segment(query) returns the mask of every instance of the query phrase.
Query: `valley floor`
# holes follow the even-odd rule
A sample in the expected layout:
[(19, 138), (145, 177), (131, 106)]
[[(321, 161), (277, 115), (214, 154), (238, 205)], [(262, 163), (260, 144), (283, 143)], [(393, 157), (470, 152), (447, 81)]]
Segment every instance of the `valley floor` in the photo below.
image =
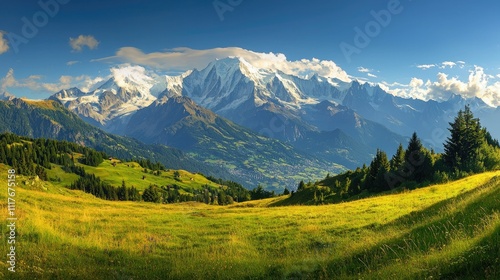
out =
[[(444, 185), (433, 186), (406, 192), (335, 205), (309, 206), (268, 207), (280, 198), (223, 206), (212, 206), (195, 203), (160, 205), (149, 203), (103, 201), (78, 191), (71, 191), (58, 186), (50, 186), (41, 192), (22, 185), (23, 178), (19, 178), (16, 196), (17, 229), (16, 250), (16, 273), (8, 272), (6, 260), (0, 261), (0, 277), (12, 279), (374, 279), (477, 278), (499, 279), (500, 273), (500, 172), (489, 172)], [(0, 194), (0, 219), (7, 222), (7, 167), (0, 164)], [(8, 228), (2, 226), (2, 256), (6, 259)]]

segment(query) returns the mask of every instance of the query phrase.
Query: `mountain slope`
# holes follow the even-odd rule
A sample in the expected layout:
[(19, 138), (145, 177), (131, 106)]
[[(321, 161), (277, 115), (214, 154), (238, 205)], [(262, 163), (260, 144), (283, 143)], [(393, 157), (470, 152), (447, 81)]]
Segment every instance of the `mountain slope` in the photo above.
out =
[(146, 145), (136, 140), (107, 133), (82, 121), (78, 116), (69, 111), (56, 101), (33, 101), (18, 99), (14, 99), (10, 101), (0, 101), (0, 132), (11, 132), (18, 135), (36, 138), (48, 138), (73, 142), (105, 152), (110, 155), (124, 159), (137, 158), (145, 158), (163, 163), (168, 168), (189, 170), (195, 172), (203, 172), (210, 175), (230, 179), (236, 179), (222, 170), (208, 166), (193, 159), (181, 151), (161, 145)]
[(230, 170), (235, 175), (243, 179), (245, 183), (255, 185), (259, 183), (265, 184), (267, 188), (280, 190), (287, 186), (294, 185), (298, 178), (310, 180), (324, 176), (328, 171), (333, 172), (343, 170), (342, 166), (328, 165), (326, 161), (316, 159), (307, 154), (300, 153), (291, 146), (256, 134), (250, 130), (218, 116), (212, 112), (199, 106), (192, 100), (186, 97), (174, 97), (162, 102), (157, 102), (133, 115), (126, 129), (127, 135), (135, 138), (146, 143), (160, 143), (184, 150), (199, 160), (208, 163), (214, 163)]

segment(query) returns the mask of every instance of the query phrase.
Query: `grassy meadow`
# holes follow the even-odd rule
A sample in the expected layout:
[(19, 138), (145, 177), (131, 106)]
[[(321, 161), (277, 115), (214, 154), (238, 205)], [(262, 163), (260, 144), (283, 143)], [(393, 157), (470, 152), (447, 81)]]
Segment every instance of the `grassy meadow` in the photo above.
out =
[[(197, 203), (187, 203), (163, 205), (149, 203), (104, 201), (79, 191), (71, 191), (56, 183), (44, 183), (40, 186), (22, 177), (16, 178), (19, 185), (16, 196), (17, 231), (16, 252), (18, 260), (15, 273), (8, 272), (6, 261), (1, 261), (0, 278), (9, 279), (418, 279), (443, 278), (498, 279), (500, 272), (500, 172), (490, 172), (466, 178), (456, 182), (334, 205), (270, 207), (283, 197), (223, 206), (214, 206)], [(7, 212), (7, 166), (0, 164), (0, 217), (6, 224)], [(1, 254), (6, 258), (8, 230), (4, 225), (2, 229)], [(101, 173), (102, 178), (121, 182), (120, 175), (112, 178)], [(117, 166), (127, 172), (137, 168)]]
[[(181, 189), (186, 191), (195, 190), (202, 190), (206, 184), (216, 189), (219, 185), (207, 179), (202, 174), (197, 174), (182, 170), (173, 170), (161, 171), (160, 176), (150, 174), (151, 170), (148, 169), (148, 173), (145, 173), (143, 168), (137, 162), (123, 162), (116, 159), (104, 161), (96, 167), (85, 165), (78, 163), (76, 165), (84, 167), (86, 172), (90, 174), (94, 174), (105, 182), (113, 186), (117, 187), (122, 185), (122, 181), (125, 181), (128, 187), (134, 186), (141, 192), (150, 185), (163, 186), (177, 184)], [(52, 165), (53, 169), (47, 170), (48, 178), (61, 178), (61, 180), (51, 180), (53, 185), (63, 187), (77, 180), (78, 176), (74, 174), (64, 172), (60, 166)], [(177, 179), (174, 174), (177, 171), (180, 175)], [(81, 157), (81, 155), (76, 154), (75, 158)]]

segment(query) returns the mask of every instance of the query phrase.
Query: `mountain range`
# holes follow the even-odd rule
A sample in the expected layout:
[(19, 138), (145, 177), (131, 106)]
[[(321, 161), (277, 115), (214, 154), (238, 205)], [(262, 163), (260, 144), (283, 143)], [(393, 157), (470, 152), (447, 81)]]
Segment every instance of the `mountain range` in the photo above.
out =
[(299, 77), (275, 70), (256, 67), (242, 58), (231, 57), (214, 61), (202, 70), (195, 69), (178, 76), (161, 75), (152, 71), (134, 71), (134, 65), (112, 70), (112, 77), (94, 90), (87, 93), (75, 88), (60, 91), (49, 98), (57, 101), (89, 123), (111, 133), (135, 138), (145, 143), (166, 145), (179, 149), (201, 162), (223, 167), (249, 184), (265, 183), (278, 188), (290, 183), (298, 177), (291, 177), (293, 167), (312, 167), (300, 176), (318, 177), (328, 171), (337, 172), (346, 168), (354, 168), (370, 161), (378, 147), (392, 154), (400, 143), (406, 143), (409, 136), (416, 130), (428, 147), (440, 152), (447, 135), (448, 122), (468, 103), (497, 139), (500, 131), (493, 123), (500, 115), (500, 109), (491, 108), (480, 99), (465, 99), (457, 95), (444, 102), (406, 99), (389, 94), (377, 85), (352, 81), (348, 82), (315, 74), (307, 77)]

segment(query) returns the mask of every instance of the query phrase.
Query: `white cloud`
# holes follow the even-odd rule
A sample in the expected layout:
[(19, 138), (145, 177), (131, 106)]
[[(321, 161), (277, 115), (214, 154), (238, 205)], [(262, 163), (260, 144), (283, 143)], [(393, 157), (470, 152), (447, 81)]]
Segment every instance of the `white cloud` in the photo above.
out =
[(407, 85), (400, 83), (396, 82), (392, 83), (385, 82), (387, 81), (382, 81), (381, 84), (387, 87), (406, 87)]
[(69, 43), (73, 50), (79, 52), (83, 50), (83, 47), (87, 47), (91, 50), (96, 49), (99, 44), (99, 42), (93, 37), (95, 36), (87, 35), (89, 36), (84, 35), (80, 35), (76, 38), (70, 38), (70, 39)]
[(417, 69), (418, 68), (425, 70), (436, 67), (436, 65), (434, 64), (424, 64), (420, 65), (417, 65)]
[(0, 80), (0, 88), (1, 92), (4, 92), (11, 88), (28, 89), (36, 93), (47, 93), (52, 94), (64, 89), (67, 89), (73, 87), (77, 87), (85, 92), (89, 91), (99, 83), (103, 82), (106, 78), (98, 77), (92, 77), (85, 75), (75, 77), (69, 76), (61, 76), (57, 83), (48, 83), (42, 82), (43, 77), (40, 75), (32, 75), (26, 78), (20, 79), (15, 78), (13, 69), (10, 68), (6, 76)]
[(358, 71), (362, 73), (369, 73), (371, 70), (367, 68), (362, 67), (358, 67)]
[(229, 57), (241, 57), (256, 67), (279, 70), (287, 74), (291, 74), (304, 77), (314, 72), (322, 76), (336, 78), (346, 81), (351, 81), (346, 72), (338, 66), (332, 61), (327, 60), (311, 59), (305, 59), (294, 61), (289, 61), (284, 54), (278, 53), (260, 53), (251, 51), (236, 47), (207, 49), (208, 50), (196, 50), (188, 48), (177, 48), (162, 52), (144, 53), (139, 49), (132, 47), (123, 47), (118, 50), (115, 56), (93, 60), (103, 62), (115, 61), (140, 65), (163, 70), (182, 72), (196, 68), (201, 69), (205, 67), (214, 60)]
[(456, 66), (457, 64), (454, 62), (448, 61), (444, 61), (446, 62), (442, 62), (440, 68), (443, 69), (448, 68), (446, 67), (452, 68)]
[(439, 64), (427, 64), (417, 65), (417, 68), (424, 70), (427, 70), (432, 68), (439, 67), (440, 69), (453, 68), (458, 66), (458, 67), (462, 69), (465, 67), (466, 63), (463, 61), (458, 61), (454, 62), (450, 61), (445, 61)]
[(79, 63), (79, 61), (69, 61), (65, 64), (68, 66), (71, 66), (75, 64)]
[(5, 77), (0, 80), (0, 86), (1, 92), (5, 92), (7, 89), (8, 88), (14, 86), (16, 82), (14, 77), (13, 75), (14, 71), (11, 67)]
[(367, 73), (367, 76), (374, 78), (377, 78), (377, 76), (371, 73)]
[(7, 39), (5, 38), (4, 37), (5, 32), (1, 30), (0, 31), (0, 55), (8, 51), (9, 49), (9, 47)]
[(427, 82), (417, 78), (413, 78), (408, 85), (402, 87), (397, 85), (393, 86), (385, 85), (391, 93), (398, 96), (416, 98), (426, 100), (432, 99), (439, 101), (447, 100), (453, 94), (457, 94), (467, 98), (477, 97), (482, 99), (488, 104), (495, 107), (500, 106), (500, 82), (490, 83), (491, 76), (485, 73), (483, 68), (475, 65), (474, 69), (469, 71), (469, 75), (467, 81), (462, 81), (455, 77), (450, 77), (446, 74), (441, 72), (437, 74), (436, 81), (432, 82), (428, 80)]

